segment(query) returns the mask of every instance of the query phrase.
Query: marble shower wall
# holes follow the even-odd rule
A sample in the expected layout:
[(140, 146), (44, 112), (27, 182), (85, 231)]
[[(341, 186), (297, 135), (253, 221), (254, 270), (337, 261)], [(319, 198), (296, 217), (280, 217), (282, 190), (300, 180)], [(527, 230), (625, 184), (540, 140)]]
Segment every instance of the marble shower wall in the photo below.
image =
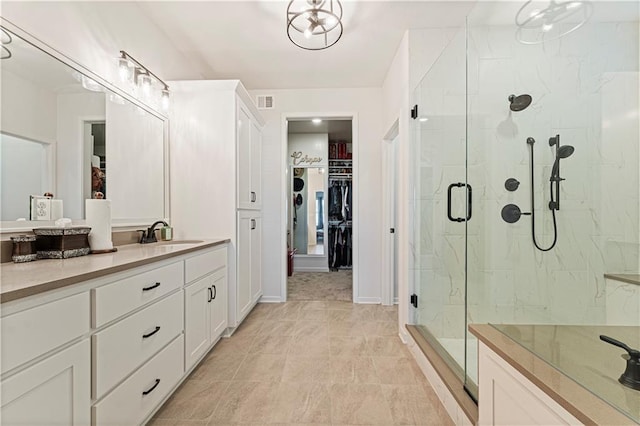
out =
[[(515, 40), (513, 26), (468, 26), (467, 41), (463, 30), (457, 35), (419, 85), (413, 98), (427, 121), (416, 123), (414, 139), (414, 277), (421, 301), (415, 322), (426, 326), (438, 337), (464, 338), (465, 325), (465, 254), (468, 263), (468, 322), (606, 324), (607, 311), (604, 272), (640, 272), (639, 114), (638, 22), (609, 23), (593, 22), (558, 40), (538, 45), (522, 45)], [(513, 202), (526, 212), (531, 210), (528, 137), (534, 137), (536, 237), (540, 246), (548, 246), (553, 239), (553, 221), (547, 206), (549, 199), (549, 177), (555, 154), (547, 140), (558, 134), (562, 144), (575, 146), (575, 153), (561, 162), (561, 210), (557, 212), (558, 240), (556, 247), (547, 253), (536, 250), (531, 239), (531, 216), (524, 216), (515, 224), (506, 224), (500, 217), (502, 206)], [(468, 181), (473, 187), (473, 218), (468, 224), (465, 246), (465, 224), (450, 222), (446, 217), (448, 184), (465, 181), (465, 154), (468, 167)], [(533, 104), (522, 112), (510, 112), (508, 95), (527, 93), (533, 97)], [(453, 216), (464, 215), (464, 189), (453, 189)], [(521, 181), (518, 191), (508, 193), (503, 184), (511, 176)]]
[[(639, 224), (639, 209), (638, 22), (626, 23), (591, 23), (558, 40), (536, 45), (523, 45), (514, 40), (512, 27), (470, 26), (468, 55), (469, 127), (469, 181), (475, 183), (479, 211), (469, 225), (469, 257), (468, 262), (470, 322), (493, 322), (606, 323), (604, 272), (638, 272)], [(574, 155), (561, 161), (561, 209), (556, 214), (558, 237), (556, 247), (545, 253), (534, 248), (531, 235), (531, 216), (524, 216), (516, 224), (508, 224), (501, 219), (500, 212), (504, 204), (515, 203), (525, 212), (531, 211), (528, 137), (534, 137), (534, 183), (537, 242), (547, 248), (553, 240), (553, 220), (549, 208), (549, 176), (556, 153), (548, 144), (549, 138), (560, 134), (561, 145), (575, 146)], [(527, 93), (533, 97), (533, 104), (523, 112), (509, 111), (508, 95)], [(507, 192), (503, 182), (511, 176), (522, 182), (517, 192)]]

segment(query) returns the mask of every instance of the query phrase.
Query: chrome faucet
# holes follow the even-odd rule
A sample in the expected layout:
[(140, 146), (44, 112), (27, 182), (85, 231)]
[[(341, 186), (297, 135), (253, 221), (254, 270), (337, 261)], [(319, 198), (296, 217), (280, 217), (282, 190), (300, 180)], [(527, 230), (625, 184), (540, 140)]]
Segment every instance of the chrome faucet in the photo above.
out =
[(146, 231), (144, 230), (137, 231), (142, 233), (140, 240), (140, 244), (153, 243), (158, 242), (155, 234), (155, 227), (160, 224), (162, 224), (165, 226), (170, 226), (164, 221), (160, 220), (152, 224)]

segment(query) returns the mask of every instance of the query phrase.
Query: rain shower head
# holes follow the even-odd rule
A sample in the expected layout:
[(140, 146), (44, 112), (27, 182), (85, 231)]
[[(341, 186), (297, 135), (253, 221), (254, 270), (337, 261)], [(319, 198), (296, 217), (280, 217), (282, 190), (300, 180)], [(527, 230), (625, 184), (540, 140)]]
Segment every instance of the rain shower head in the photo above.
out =
[(512, 94), (508, 98), (510, 105), (510, 110), (516, 112), (521, 111), (525, 109), (530, 105), (532, 101), (532, 97), (527, 94), (516, 96)]
[(556, 158), (552, 168), (550, 180), (553, 181), (559, 179), (559, 167), (560, 159), (565, 159), (569, 157), (574, 153), (575, 149), (572, 145), (563, 145), (558, 148)]

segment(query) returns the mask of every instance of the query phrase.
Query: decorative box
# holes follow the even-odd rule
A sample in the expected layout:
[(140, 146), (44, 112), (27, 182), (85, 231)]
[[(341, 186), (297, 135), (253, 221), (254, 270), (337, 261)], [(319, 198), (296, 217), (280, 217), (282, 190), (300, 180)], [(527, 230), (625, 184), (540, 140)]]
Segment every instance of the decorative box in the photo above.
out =
[(12, 254), (12, 258), (13, 262), (18, 263), (27, 262), (31, 261), (36, 260), (37, 256), (36, 251), (36, 237), (31, 235), (21, 235), (10, 238), (13, 244)]
[(63, 259), (81, 256), (88, 255), (91, 251), (88, 239), (88, 235), (91, 229), (90, 227), (69, 227), (67, 228), (36, 228), (32, 230), (36, 236), (36, 245), (37, 257), (40, 259)]

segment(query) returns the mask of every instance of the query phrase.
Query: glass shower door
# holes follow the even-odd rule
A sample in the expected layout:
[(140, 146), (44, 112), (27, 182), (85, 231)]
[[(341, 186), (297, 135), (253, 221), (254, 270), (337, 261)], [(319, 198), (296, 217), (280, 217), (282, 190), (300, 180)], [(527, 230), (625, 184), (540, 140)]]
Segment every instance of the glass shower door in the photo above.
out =
[(443, 357), (462, 380), (464, 376), (465, 354), (465, 297), (466, 221), (471, 212), (467, 201), (471, 191), (466, 185), (466, 123), (465, 32), (462, 28), (454, 37), (413, 93), (414, 103), (417, 107), (417, 116), (412, 125), (414, 154), (413, 177), (414, 190), (413, 223), (413, 259), (414, 287), (417, 298), (417, 307), (413, 308), (414, 324), (429, 343)]

